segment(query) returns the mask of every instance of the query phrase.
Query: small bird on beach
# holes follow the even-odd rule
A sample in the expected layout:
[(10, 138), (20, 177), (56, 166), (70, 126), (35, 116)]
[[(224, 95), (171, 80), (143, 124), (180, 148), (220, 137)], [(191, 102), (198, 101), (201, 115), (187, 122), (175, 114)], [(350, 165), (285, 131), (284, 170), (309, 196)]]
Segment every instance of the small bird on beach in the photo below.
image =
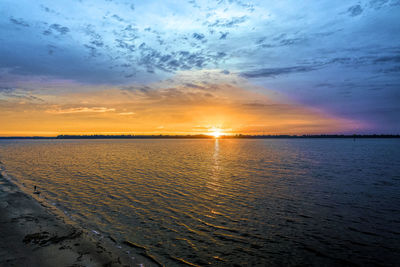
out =
[(40, 191), (37, 191), (37, 187), (38, 186), (34, 185), (34, 194), (40, 194)]

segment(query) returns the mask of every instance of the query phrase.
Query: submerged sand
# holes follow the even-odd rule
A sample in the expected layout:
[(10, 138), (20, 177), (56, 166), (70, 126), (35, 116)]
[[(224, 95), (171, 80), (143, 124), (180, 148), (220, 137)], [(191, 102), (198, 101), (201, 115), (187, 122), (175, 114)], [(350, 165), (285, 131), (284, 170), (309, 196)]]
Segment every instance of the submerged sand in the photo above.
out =
[(14, 184), (0, 174), (0, 266), (138, 266), (138, 263), (134, 261), (115, 247), (106, 244), (100, 240), (96, 240), (86, 231), (78, 227), (66, 222), (64, 218), (50, 211), (50, 207), (47, 207), (45, 203), (40, 203), (28, 195), (24, 193)]

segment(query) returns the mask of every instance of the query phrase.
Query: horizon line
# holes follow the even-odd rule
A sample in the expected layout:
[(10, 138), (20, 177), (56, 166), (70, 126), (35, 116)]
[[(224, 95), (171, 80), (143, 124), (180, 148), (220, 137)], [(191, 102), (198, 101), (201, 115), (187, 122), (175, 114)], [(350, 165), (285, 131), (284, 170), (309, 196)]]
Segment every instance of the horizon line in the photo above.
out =
[(68, 134), (62, 134), (55, 136), (0, 136), (0, 139), (147, 139), (164, 139), (168, 138), (185, 139), (191, 138), (206, 139), (224, 139), (247, 138), (266, 138), (264, 139), (273, 138), (400, 138), (400, 134), (306, 134), (298, 135), (284, 134), (270, 135), (260, 134), (256, 135), (246, 134), (222, 135), (216, 137), (212, 135), (206, 134), (135, 134), (125, 134), (117, 135), (113, 134), (109, 135), (105, 134), (72, 135)]

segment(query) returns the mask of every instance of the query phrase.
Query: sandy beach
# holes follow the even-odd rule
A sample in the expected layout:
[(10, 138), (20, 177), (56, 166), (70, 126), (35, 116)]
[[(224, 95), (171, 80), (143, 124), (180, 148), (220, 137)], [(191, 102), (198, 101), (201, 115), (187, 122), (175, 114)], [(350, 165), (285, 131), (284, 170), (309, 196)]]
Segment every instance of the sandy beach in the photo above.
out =
[(140, 265), (117, 249), (91, 237), (90, 234), (76, 226), (66, 223), (62, 217), (51, 212), (49, 207), (44, 203), (40, 203), (30, 196), (24, 193), (14, 184), (0, 174), (0, 266), (136, 266)]

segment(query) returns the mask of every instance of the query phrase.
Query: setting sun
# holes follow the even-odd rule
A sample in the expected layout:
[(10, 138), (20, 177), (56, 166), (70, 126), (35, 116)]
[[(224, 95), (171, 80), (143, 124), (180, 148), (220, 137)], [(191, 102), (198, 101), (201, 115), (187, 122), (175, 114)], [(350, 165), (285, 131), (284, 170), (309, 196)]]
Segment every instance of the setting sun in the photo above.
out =
[(214, 130), (209, 134), (211, 135), (215, 138), (219, 138), (222, 134), (221, 130), (220, 129), (216, 129)]

